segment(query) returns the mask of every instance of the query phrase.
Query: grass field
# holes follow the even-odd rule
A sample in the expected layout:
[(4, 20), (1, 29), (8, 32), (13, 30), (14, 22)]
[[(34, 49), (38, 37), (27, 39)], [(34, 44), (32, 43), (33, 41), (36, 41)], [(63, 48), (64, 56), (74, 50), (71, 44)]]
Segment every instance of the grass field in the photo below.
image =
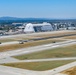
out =
[[(24, 33), (23, 36), (19, 35), (18, 36), (10, 37), (5, 39), (0, 39), (0, 42), (11, 42), (11, 41), (26, 40), (26, 39), (41, 38), (42, 37), (60, 36), (60, 35), (65, 35), (65, 34), (73, 34), (76, 33), (74, 30), (73, 32), (57, 32), (57, 33), (52, 33), (52, 34), (49, 31), (48, 34), (46, 33), (45, 35), (44, 33), (42, 34), (42, 33), (39, 33), (35, 35), (28, 35), (27, 34), (25, 35)], [(3, 52), (3, 51), (15, 50), (15, 49), (26, 48), (27, 47), (37, 46), (37, 45), (48, 44), (53, 42), (61, 42), (61, 41), (64, 41), (64, 40), (60, 40), (56, 38), (56, 39), (41, 40), (41, 41), (36, 41), (36, 42), (29, 42), (24, 44), (13, 44), (13, 45), (2, 46), (2, 47), (0, 47), (0, 52)], [(66, 39), (65, 40), (66, 40)]]
[(74, 67), (69, 69), (61, 73), (64, 73), (62, 74), (72, 75), (76, 75), (76, 66)]
[(14, 63), (10, 64), (12, 63), (8, 64), (4, 64), (2, 65), (9, 66), (19, 68), (31, 70), (41, 71), (48, 70), (61, 66), (72, 62), (76, 60), (72, 60), (66, 61), (68, 60), (64, 61), (57, 61), (43, 62), (37, 62), (23, 63)]
[(42, 38), (54, 36), (59, 36), (67, 34), (75, 34), (76, 32), (76, 31), (71, 31), (69, 32), (65, 31), (67, 32), (63, 31), (58, 31), (57, 33), (45, 32), (32, 34), (31, 35), (29, 34), (24, 34), (16, 35), (15, 37), (15, 35), (11, 37), (5, 38), (0, 38), (0, 41), (3, 42), (8, 42), (14, 40), (24, 40), (37, 38)]
[(47, 37), (56, 36), (60, 36), (70, 34), (76, 34), (76, 31), (72, 32), (60, 32), (58, 33), (46, 34), (34, 35), (34, 37)]
[(60, 42), (65, 40), (61, 40), (57, 39), (59, 40), (55, 39), (50, 39), (48, 40), (43, 40), (31, 42), (23, 43), (25, 44), (16, 44), (3, 46), (0, 46), (0, 52), (12, 50), (23, 48), (35, 46), (46, 44), (52, 43), (55, 42)]
[(28, 54), (17, 56), (14, 57), (21, 60), (28, 59), (35, 59), (48, 58), (56, 58), (60, 57), (58, 58), (63, 57), (76, 57), (76, 45), (72, 45), (72, 46), (63, 47), (50, 50), (43, 51), (34, 53)]
[(15, 41), (17, 40), (11, 39), (0, 39), (0, 42), (4, 43), (5, 42), (10, 42)]
[(65, 39), (76, 39), (76, 36), (68, 36), (66, 37), (62, 37)]
[(19, 37), (15, 38), (13, 37), (9, 38), (11, 37), (7, 38), (0, 38), (0, 42), (4, 43), (5, 42), (9, 42), (22, 40), (26, 40), (38, 38), (39, 37), (30, 37), (26, 36), (28, 37), (24, 37), (20, 36), (22, 37)]

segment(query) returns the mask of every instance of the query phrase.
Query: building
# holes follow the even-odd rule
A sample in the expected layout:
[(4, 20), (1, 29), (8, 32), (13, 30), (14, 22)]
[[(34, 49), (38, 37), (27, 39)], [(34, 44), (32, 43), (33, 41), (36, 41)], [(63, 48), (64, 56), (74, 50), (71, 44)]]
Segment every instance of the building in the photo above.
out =
[(17, 26), (22, 26), (24, 24), (22, 23), (12, 23), (12, 25)]
[(49, 31), (53, 30), (53, 28), (51, 24), (46, 22), (38, 24), (36, 24), (28, 23), (25, 27), (24, 32), (27, 33), (38, 32), (42, 32)]

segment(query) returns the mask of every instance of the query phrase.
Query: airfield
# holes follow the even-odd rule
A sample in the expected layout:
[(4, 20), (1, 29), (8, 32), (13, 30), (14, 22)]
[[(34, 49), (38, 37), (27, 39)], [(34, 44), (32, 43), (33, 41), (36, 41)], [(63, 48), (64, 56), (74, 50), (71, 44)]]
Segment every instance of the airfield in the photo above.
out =
[(59, 31), (43, 32), (36, 33), (22, 34), (12, 35), (4, 36), (0, 36), (0, 43), (1, 41), (0, 48), (0, 75), (76, 75), (76, 30), (62, 30), (64, 31)]

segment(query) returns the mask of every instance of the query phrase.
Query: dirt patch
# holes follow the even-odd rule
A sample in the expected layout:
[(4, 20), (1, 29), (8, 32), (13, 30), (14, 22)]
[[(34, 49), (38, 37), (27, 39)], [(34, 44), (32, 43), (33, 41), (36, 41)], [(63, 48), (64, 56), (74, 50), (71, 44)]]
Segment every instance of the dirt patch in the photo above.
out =
[(74, 67), (69, 69), (61, 73), (63, 73), (69, 75), (76, 75), (76, 66)]

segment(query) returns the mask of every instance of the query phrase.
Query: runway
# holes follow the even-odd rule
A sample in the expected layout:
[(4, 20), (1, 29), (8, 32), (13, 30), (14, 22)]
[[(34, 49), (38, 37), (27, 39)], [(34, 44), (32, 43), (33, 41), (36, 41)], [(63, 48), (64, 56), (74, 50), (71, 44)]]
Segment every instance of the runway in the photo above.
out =
[(19, 49), (5, 52), (0, 52), (0, 59), (3, 58), (11, 56), (13, 56), (25, 54), (29, 54), (30, 53), (42, 51), (50, 49), (51, 50), (54, 48), (56, 48), (70, 45), (76, 44), (76, 41), (74, 40), (70, 40), (72, 41), (67, 41), (56, 43), (43, 45), (32, 47)]
[[(0, 52), (0, 64), (6, 63), (10, 63), (25, 62), (41, 62), (45, 61), (43, 62), (47, 61), (51, 61), (64, 60), (76, 60), (76, 57), (71, 57), (67, 58), (69, 57), (63, 58), (55, 58), (41, 59), (26, 60), (19, 60), (12, 57), (10, 56), (15, 56), (25, 54), (29, 54), (35, 52), (43, 51), (46, 50), (50, 50), (48, 49), (52, 50), (54, 48), (63, 47), (72, 45), (76, 44), (76, 40), (69, 40), (65, 41), (56, 43), (46, 44), (38, 46), (31, 47), (27, 48), (18, 49), (10, 51), (2, 52)], [(59, 73), (65, 70), (76, 66), (76, 62), (73, 62), (68, 64), (52, 69), (53, 70), (41, 71), (35, 71), (23, 69), (10, 67), (0, 65), (0, 75), (64, 75)], [(8, 42), (1, 44), (1, 46), (5, 46), (6, 45), (20, 43), (16, 41), (12, 41), (14, 42)], [(12, 38), (13, 36), (13, 38), (21, 36), (21, 35), (14, 35), (10, 36), (3, 36), (0, 38)], [(40, 34), (38, 35), (46, 34), (44, 33), (37, 33), (39, 34), (34, 33), (32, 34), (27, 34), (26, 35), (31, 36), (29, 35), (34, 36), (32, 35), (37, 35)], [(47, 32), (45, 33), (47, 34), (47, 33), (50, 34), (50, 31), (49, 33)], [(26, 34), (21, 34), (24, 36), (26, 36), (24, 35)], [(51, 33), (52, 35), (52, 32)]]

